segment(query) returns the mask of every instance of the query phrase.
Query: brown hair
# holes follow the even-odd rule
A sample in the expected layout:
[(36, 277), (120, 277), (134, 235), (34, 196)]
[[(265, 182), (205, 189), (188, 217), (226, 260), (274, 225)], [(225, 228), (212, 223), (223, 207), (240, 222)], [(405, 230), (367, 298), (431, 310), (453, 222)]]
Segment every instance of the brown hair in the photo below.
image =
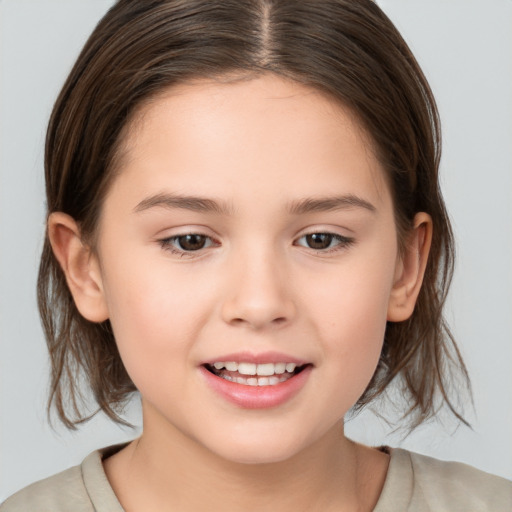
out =
[[(438, 182), (441, 141), (437, 109), (430, 88), (413, 55), (389, 19), (372, 0), (119, 0), (99, 23), (83, 49), (55, 104), (47, 133), (45, 161), (48, 212), (63, 211), (78, 221), (85, 239), (94, 235), (103, 199), (115, 173), (114, 163), (122, 141), (122, 134), (138, 106), (166, 88), (195, 78), (231, 76), (248, 77), (270, 72), (321, 90), (351, 109), (371, 137), (392, 189), (399, 240), (403, 240), (417, 211), (429, 212), (434, 224), (433, 241), (424, 281), (414, 312), (408, 321), (387, 324), (383, 349), (375, 376), (355, 407), (360, 408), (381, 394), (395, 378), (402, 384), (408, 406), (405, 412), (412, 427), (435, 415), (439, 406), (445, 403), (458, 419), (464, 421), (449, 395), (453, 367), (469, 385), (467, 373), (458, 350), (441, 314), (453, 271), (453, 239)], [(41, 260), (38, 287), (39, 307), (51, 357), (52, 373), (49, 407), (54, 404), (62, 421), (70, 428), (90, 417), (84, 412), (81, 379), (86, 381), (99, 408), (115, 421), (124, 422), (119, 413), (135, 387), (122, 364), (109, 322), (94, 324), (83, 318), (76, 309), (62, 271), (53, 254), (47, 236)]]

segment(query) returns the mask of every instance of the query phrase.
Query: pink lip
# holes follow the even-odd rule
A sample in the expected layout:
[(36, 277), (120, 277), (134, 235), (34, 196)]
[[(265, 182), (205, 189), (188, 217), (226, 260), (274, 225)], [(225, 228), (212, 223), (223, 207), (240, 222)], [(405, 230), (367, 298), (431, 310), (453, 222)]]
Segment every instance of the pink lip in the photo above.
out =
[[(312, 365), (308, 365), (302, 371), (285, 381), (273, 386), (251, 386), (232, 382), (217, 376), (202, 366), (200, 368), (201, 373), (211, 389), (225, 399), (239, 407), (247, 409), (260, 409), (276, 407), (283, 404), (299, 393), (305, 385), (312, 370)], [(232, 358), (227, 357), (219, 360), (223, 361), (237, 361), (238, 358)], [(253, 361), (241, 357), (240, 361), (244, 361), (253, 362)], [(284, 359), (278, 359), (276, 362), (284, 362)], [(295, 362), (295, 360), (286, 359), (287, 362)], [(265, 362), (273, 362), (268, 359), (264, 359)], [(255, 358), (259, 360), (259, 356)]]
[(245, 362), (257, 364), (272, 363), (294, 363), (298, 366), (306, 365), (308, 361), (298, 359), (292, 356), (277, 352), (270, 351), (256, 354), (249, 352), (240, 352), (229, 354), (221, 355), (213, 359), (205, 361), (201, 364), (207, 364), (212, 365), (216, 362), (237, 362), (235, 363)]

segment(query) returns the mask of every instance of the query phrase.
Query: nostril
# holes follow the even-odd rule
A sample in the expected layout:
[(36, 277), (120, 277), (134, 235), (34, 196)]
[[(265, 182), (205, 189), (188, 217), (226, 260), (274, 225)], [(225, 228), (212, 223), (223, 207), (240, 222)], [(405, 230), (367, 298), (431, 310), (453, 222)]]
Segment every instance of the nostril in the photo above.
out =
[(282, 327), (288, 324), (295, 314), (295, 307), (288, 299), (276, 297), (256, 297), (249, 295), (240, 294), (227, 299), (222, 305), (221, 314), (224, 321), (233, 326), (249, 326), (255, 329), (260, 329), (265, 327)]
[[(262, 326), (267, 323), (264, 319), (254, 318), (247, 318), (247, 319), (236, 317), (230, 320), (231, 325), (238, 325), (247, 324), (252, 325), (256, 327)], [(281, 316), (269, 321), (267, 325), (272, 325), (279, 326), (284, 325), (287, 321), (286, 317)]]

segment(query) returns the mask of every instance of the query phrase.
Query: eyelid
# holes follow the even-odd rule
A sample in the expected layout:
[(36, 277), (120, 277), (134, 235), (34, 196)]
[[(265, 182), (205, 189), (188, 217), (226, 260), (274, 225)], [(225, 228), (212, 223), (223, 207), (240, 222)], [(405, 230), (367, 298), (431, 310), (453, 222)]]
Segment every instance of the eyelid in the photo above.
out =
[[(186, 231), (168, 236), (157, 240), (162, 249), (171, 253), (184, 257), (197, 257), (203, 254), (208, 249), (220, 245), (220, 243), (211, 236), (197, 230), (190, 229)], [(187, 250), (176, 247), (173, 243), (177, 241), (180, 238), (188, 236), (189, 235), (202, 236), (210, 242), (206, 247), (202, 247), (196, 250)]]
[[(355, 243), (355, 239), (352, 237), (346, 236), (328, 229), (316, 228), (303, 233), (294, 240), (294, 244), (314, 252), (315, 253), (320, 255), (327, 254), (343, 250), (347, 248)], [(328, 247), (324, 249), (319, 249), (296, 243), (301, 239), (313, 234), (318, 234), (329, 235), (333, 237), (333, 238), (339, 242), (333, 247)]]

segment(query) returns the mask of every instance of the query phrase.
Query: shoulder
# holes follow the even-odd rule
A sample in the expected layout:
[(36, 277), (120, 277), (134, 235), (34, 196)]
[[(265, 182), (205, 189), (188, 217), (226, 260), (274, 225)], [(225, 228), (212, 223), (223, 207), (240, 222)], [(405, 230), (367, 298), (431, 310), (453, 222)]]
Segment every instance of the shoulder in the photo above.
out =
[(413, 485), (412, 501), (424, 502), (428, 506), (427, 510), (438, 511), (465, 511), (470, 510), (474, 512), (507, 511), (512, 510), (512, 482), (477, 469), (464, 463), (443, 461), (426, 456), (404, 450), (394, 449), (394, 456), (401, 460), (403, 464), (410, 465), (413, 477), (412, 481)]
[(112, 489), (105, 474), (102, 463), (103, 458), (121, 449), (126, 444), (120, 444), (93, 452), (85, 458), (81, 465), (73, 467), (55, 475), (32, 484), (9, 497), (4, 503), (0, 504), (0, 512), (124, 512)]
[(81, 473), (81, 466), (76, 466), (62, 472), (32, 484), (19, 491), (7, 499), (4, 503), (0, 505), (0, 512), (28, 512), (32, 511), (45, 512), (58, 512), (71, 510), (69, 506), (73, 506), (72, 510), (78, 512), (93, 512), (94, 510), (88, 498)]

